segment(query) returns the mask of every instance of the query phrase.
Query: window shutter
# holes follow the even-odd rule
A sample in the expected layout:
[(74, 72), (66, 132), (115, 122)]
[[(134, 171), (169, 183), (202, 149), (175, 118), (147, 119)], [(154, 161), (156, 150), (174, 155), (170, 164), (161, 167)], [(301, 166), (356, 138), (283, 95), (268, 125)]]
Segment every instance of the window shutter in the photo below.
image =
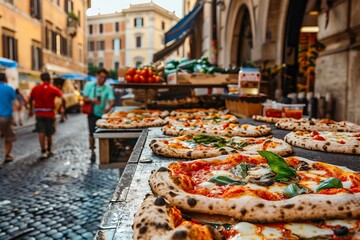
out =
[(134, 27), (136, 27), (136, 18), (134, 18)]
[(34, 1), (36, 0), (30, 0), (30, 15), (31, 17), (35, 17), (35, 16)]
[(64, 10), (67, 14), (68, 12), (68, 0), (64, 0)]
[(37, 48), (39, 59), (39, 69), (37, 70), (41, 70), (42, 68), (43, 59), (42, 58), (42, 52), (41, 48)]
[(141, 18), (141, 26), (144, 26), (144, 20), (145, 19)]
[(7, 39), (5, 34), (2, 34), (2, 54), (4, 57), (8, 57), (7, 48), (8, 50), (7, 45)]
[(33, 46), (31, 46), (31, 69), (34, 70), (35, 70), (36, 63), (35, 62), (35, 47)]
[(49, 49), (49, 30), (46, 26), (45, 28), (45, 48), (48, 49)]
[(55, 31), (51, 31), (52, 35), (52, 40), (51, 38), (52, 42), (52, 50), (55, 54), (57, 49), (57, 48), (56, 44), (57, 46), (56, 41), (56, 35), (57, 35)]
[(13, 38), (14, 46), (13, 51), (14, 59), (12, 60), (18, 61), (18, 43), (17, 39)]
[(40, 20), (42, 16), (41, 15), (41, 1), (39, 0), (37, 0), (37, 9), (38, 7), (37, 12), (37, 18)]

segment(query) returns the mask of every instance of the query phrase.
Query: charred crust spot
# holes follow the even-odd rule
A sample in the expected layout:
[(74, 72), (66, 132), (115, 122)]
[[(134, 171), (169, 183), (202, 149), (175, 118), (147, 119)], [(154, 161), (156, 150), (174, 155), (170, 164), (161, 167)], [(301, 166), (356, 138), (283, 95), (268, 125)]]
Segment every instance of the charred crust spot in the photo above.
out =
[(170, 170), (168, 168), (164, 167), (160, 167), (158, 170), (158, 172), (169, 172)]
[(183, 213), (181, 214), (183, 218), (184, 219), (188, 221), (191, 221), (193, 219), (191, 217)]
[(139, 229), (139, 233), (142, 234), (146, 233), (147, 229), (148, 229), (147, 226), (144, 226)]
[(155, 140), (153, 140), (149, 143), (152, 144), (153, 144), (157, 141)]
[(234, 210), (236, 207), (236, 205), (232, 205), (231, 208), (232, 209)]
[(197, 200), (193, 198), (189, 198), (187, 201), (188, 205), (192, 207), (193, 207), (197, 204)]
[(351, 218), (352, 216), (352, 212), (348, 212), (347, 215), (347, 217)]
[(222, 150), (221, 155), (227, 155), (229, 153), (227, 151), (223, 151)]
[(263, 208), (264, 206), (264, 204), (262, 203), (255, 205), (259, 208)]
[(290, 209), (294, 207), (294, 204), (288, 204), (283, 207), (286, 209)]
[(163, 197), (162, 196), (158, 196), (155, 200), (155, 205), (158, 206), (164, 206), (166, 203)]
[(153, 146), (154, 148), (158, 148), (160, 146), (158, 144), (154, 144)]
[(232, 150), (231, 153), (237, 153), (239, 151), (235, 150)]
[(221, 148), (217, 150), (221, 151), (224, 151), (226, 149), (223, 148)]
[(211, 205), (209, 205), (209, 209), (212, 210), (213, 208), (213, 206)]
[(170, 226), (166, 223), (159, 223), (155, 224), (155, 226), (158, 230), (159, 229), (163, 228), (167, 230), (172, 230)]
[(247, 212), (247, 210), (243, 208), (242, 207), (241, 211), (240, 211), (243, 216), (245, 216), (245, 215)]
[(297, 208), (299, 211), (303, 210), (304, 208), (301, 206)]
[(326, 142), (325, 145), (329, 146), (330, 144), (330, 142)]
[(175, 188), (173, 186), (169, 186), (170, 191), (171, 190), (174, 190)]
[(177, 239), (185, 239), (187, 236), (187, 232), (183, 230), (179, 231), (177, 231), (173, 234), (172, 239), (176, 240)]
[(357, 153), (356, 152), (356, 148), (353, 148), (352, 151), (353, 154)]
[(339, 211), (343, 211), (344, 209), (344, 207), (343, 206), (339, 206), (338, 209)]
[(171, 197), (175, 197), (179, 194), (177, 194), (172, 191), (170, 191), (169, 194)]
[(326, 203), (330, 205), (331, 205), (331, 201), (327, 200)]
[(186, 154), (187, 157), (191, 157), (192, 151), (188, 151)]
[[(327, 149), (327, 145), (325, 145), (327, 144), (323, 145), (323, 147), (322, 147), (325, 152)], [(316, 147), (318, 147), (317, 144)]]
[(137, 223), (139, 224), (136, 224), (135, 228), (139, 228), (141, 225), (141, 223)]
[(144, 222), (145, 220), (145, 218), (143, 218), (142, 217), (141, 222)]
[(158, 210), (159, 213), (164, 213), (164, 210), (160, 208)]

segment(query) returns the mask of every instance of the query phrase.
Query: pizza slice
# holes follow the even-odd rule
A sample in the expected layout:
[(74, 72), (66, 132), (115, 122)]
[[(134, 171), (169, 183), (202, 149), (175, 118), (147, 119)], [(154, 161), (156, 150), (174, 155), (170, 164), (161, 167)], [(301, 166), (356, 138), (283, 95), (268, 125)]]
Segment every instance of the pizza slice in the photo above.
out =
[(150, 127), (161, 126), (165, 124), (166, 122), (162, 119), (159, 117), (150, 117), (137, 116), (133, 117), (125, 117), (117, 119), (100, 119), (96, 122), (96, 126), (100, 128), (117, 129), (122, 129), (141, 128), (145, 128)]
[(286, 118), (274, 117), (268, 117), (260, 115), (253, 115), (252, 118), (254, 120), (264, 122), (271, 123), (275, 123), (281, 120), (283, 120)]
[(223, 111), (212, 108), (208, 109), (200, 108), (194, 108), (190, 109), (180, 109), (174, 110), (170, 112), (170, 116), (182, 116), (189, 115), (187, 116), (193, 115), (200, 116), (204, 116), (216, 113), (221, 114), (227, 114), (228, 111), (227, 110)]
[(319, 132), (315, 131), (310, 132), (306, 131), (302, 131), (298, 131), (289, 133), (285, 136), (284, 140), (292, 145), (307, 149), (322, 151), (327, 152), (341, 153), (350, 154), (360, 154), (360, 132), (356, 133), (344, 132), (335, 132), (323, 131)]
[(229, 240), (246, 239), (274, 240), (297, 239), (358, 239), (360, 236), (360, 219), (334, 220), (317, 220), (305, 222), (281, 223), (272, 223), (266, 224), (243, 222), (238, 222), (231, 218), (219, 216), (213, 216), (201, 214), (193, 212), (183, 212), (170, 203), (161, 196), (156, 197), (151, 195), (148, 195), (135, 215), (133, 225), (133, 239), (139, 240), (164, 239), (179, 239), (195, 240), (204, 239), (208, 240), (215, 239)]
[(275, 124), (276, 127), (282, 129), (294, 131), (300, 130), (309, 131), (324, 131), (347, 132), (360, 132), (360, 125), (351, 122), (345, 121), (337, 122), (333, 120), (329, 119), (305, 119), (307, 118), (296, 119), (286, 118), (279, 121)]
[(201, 121), (208, 123), (216, 124), (221, 123), (238, 123), (238, 119), (235, 115), (228, 114), (211, 113), (211, 114), (204, 116), (195, 115), (187, 116), (189, 115), (172, 116), (166, 117), (165, 120), (169, 123), (173, 123), (175, 124), (179, 122)]
[(205, 134), (215, 136), (220, 136), (231, 137), (235, 136), (248, 137), (257, 137), (269, 135), (271, 132), (271, 128), (266, 125), (262, 125), (256, 126), (248, 124), (243, 124), (241, 125), (233, 123), (210, 124), (203, 121), (193, 121), (189, 122), (185, 122), (169, 123), (162, 128), (163, 133), (167, 135), (173, 136), (188, 135), (196, 135)]
[(235, 153), (245, 152), (249, 154), (257, 154), (257, 150), (267, 150), (282, 156), (291, 154), (293, 150), (291, 146), (282, 140), (274, 138), (267, 138), (263, 137), (257, 138), (231, 137), (232, 138), (206, 135), (193, 135), (195, 136), (185, 135), (180, 137), (155, 139), (150, 142), (150, 146), (154, 153), (160, 155), (170, 157), (192, 159), (206, 158)]
[(154, 110), (150, 110), (134, 109), (136, 110), (126, 111), (122, 111), (111, 113), (105, 114), (101, 117), (104, 119), (116, 119), (126, 117), (137, 117), (135, 116), (144, 117), (159, 117), (164, 118), (169, 115), (169, 112), (167, 111)]
[(338, 218), (343, 219), (360, 217), (360, 173), (341, 167), (320, 162), (316, 162), (300, 157), (289, 157), (284, 159), (268, 151), (258, 151), (262, 156), (235, 154), (222, 158), (204, 159), (187, 162), (174, 162), (153, 172), (149, 181), (151, 189), (155, 194), (163, 196), (180, 209), (187, 211), (191, 211), (209, 214), (223, 214), (244, 221), (256, 223), (260, 222), (303, 221), (315, 219), (327, 219)]

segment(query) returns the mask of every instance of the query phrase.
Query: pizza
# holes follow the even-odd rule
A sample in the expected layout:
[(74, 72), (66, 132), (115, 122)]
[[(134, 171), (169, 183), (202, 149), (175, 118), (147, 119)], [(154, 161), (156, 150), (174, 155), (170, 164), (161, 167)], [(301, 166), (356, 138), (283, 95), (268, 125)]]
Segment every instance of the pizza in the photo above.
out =
[(266, 125), (262, 125), (256, 126), (248, 124), (243, 124), (241, 125), (233, 123), (212, 123), (208, 121), (194, 120), (195, 121), (181, 122), (174, 122), (166, 124), (162, 129), (163, 133), (167, 135), (173, 136), (188, 135), (196, 135), (205, 134), (210, 135), (231, 137), (235, 136), (250, 137), (257, 137), (269, 135), (271, 132), (271, 128)]
[(221, 123), (238, 123), (238, 119), (236, 116), (229, 114), (210, 113), (210, 114), (205, 116), (191, 115), (170, 116), (169, 116), (164, 119), (169, 123), (186, 122), (187, 121), (190, 125), (192, 121), (205, 121), (205, 122), (214, 124)]
[(162, 167), (152, 173), (149, 182), (153, 193), (164, 197), (181, 210), (209, 214), (216, 214), (225, 215), (243, 221), (255, 223), (287, 222), (296, 221), (309, 221), (315, 219), (353, 219), (360, 218), (360, 173), (341, 167), (320, 162), (316, 162), (300, 157), (289, 157), (284, 159), (277, 155), (267, 151), (259, 151), (260, 156), (251, 156), (239, 154), (235, 154), (222, 158), (204, 159), (187, 162), (173, 162), (166, 167)]
[(164, 118), (169, 115), (169, 112), (167, 111), (154, 110), (150, 110), (134, 109), (136, 110), (126, 111), (122, 111), (111, 113), (105, 114), (101, 117), (104, 119), (114, 118), (133, 117), (137, 116), (148, 117), (159, 117)]
[(234, 153), (245, 152), (249, 154), (257, 154), (257, 151), (262, 150), (267, 150), (282, 156), (291, 154), (293, 150), (291, 146), (282, 140), (274, 138), (267, 138), (263, 137), (257, 138), (231, 137), (233, 138), (205, 135), (196, 135), (192, 136), (188, 135), (178, 137), (155, 139), (150, 142), (150, 147), (155, 154), (170, 157), (190, 159), (206, 158), (219, 156), (222, 155), (226, 155)]
[(275, 124), (276, 127), (282, 129), (294, 131), (300, 130), (311, 131), (324, 131), (347, 132), (360, 132), (360, 125), (350, 122), (345, 121), (337, 122), (330, 119), (308, 119), (304, 118), (298, 119), (285, 118)]
[(291, 145), (307, 149), (322, 151), (327, 152), (341, 153), (350, 154), (360, 154), (360, 132), (356, 133), (344, 132), (339, 132), (319, 131), (321, 132), (313, 131), (312, 132), (306, 131), (302, 131), (301, 130), (297, 131), (288, 133), (285, 137), (285, 141), (291, 144)]
[(172, 116), (178, 116), (189, 115), (204, 116), (209, 115), (215, 113), (221, 114), (225, 114), (229, 111), (226, 111), (228, 110), (222, 111), (212, 108), (208, 109), (202, 108), (193, 108), (191, 109), (179, 109), (171, 111), (170, 114)]
[(272, 117), (268, 117), (260, 115), (253, 115), (252, 118), (254, 120), (264, 122), (271, 123), (275, 123), (281, 120), (283, 120), (286, 118)]
[(214, 239), (232, 240), (241, 239), (264, 239), (268, 240), (291, 239), (360, 239), (360, 219), (349, 219), (343, 220), (339, 219), (323, 220), (316, 220), (304, 222), (294, 222), (270, 223), (266, 224), (243, 222), (238, 222), (233, 219), (216, 216), (203, 215), (195, 213), (183, 212), (169, 202), (161, 196), (156, 197), (152, 195), (148, 195), (135, 215), (133, 225), (133, 239), (137, 240), (178, 239), (196, 240), (203, 239), (209, 240)]
[(107, 119), (100, 119), (96, 122), (96, 126), (100, 128), (117, 129), (122, 129), (141, 128), (145, 128), (150, 127), (161, 126), (165, 124), (166, 123), (162, 118), (158, 117), (148, 117), (136, 116), (134, 117), (125, 117), (117, 119), (111, 119), (113, 118)]

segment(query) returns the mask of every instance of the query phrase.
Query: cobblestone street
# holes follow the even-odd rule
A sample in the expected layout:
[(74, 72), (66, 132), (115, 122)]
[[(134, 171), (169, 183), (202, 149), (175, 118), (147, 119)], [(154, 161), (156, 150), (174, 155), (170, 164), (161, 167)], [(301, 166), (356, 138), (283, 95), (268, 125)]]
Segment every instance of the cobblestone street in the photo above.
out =
[[(88, 148), (86, 115), (70, 115), (68, 120), (64, 123), (58, 124), (53, 146), (56, 155), (46, 160), (39, 160), (40, 151), (36, 133), (31, 132), (34, 127), (30, 126), (17, 131), (17, 140), (14, 145), (13, 154), (15, 158), (14, 162), (4, 164), (0, 172), (0, 240), (13, 239), (92, 239), (95, 234), (103, 213), (106, 208), (119, 179), (119, 170), (99, 170), (97, 164), (91, 164)], [(3, 157), (4, 145), (1, 137), (1, 157)]]

